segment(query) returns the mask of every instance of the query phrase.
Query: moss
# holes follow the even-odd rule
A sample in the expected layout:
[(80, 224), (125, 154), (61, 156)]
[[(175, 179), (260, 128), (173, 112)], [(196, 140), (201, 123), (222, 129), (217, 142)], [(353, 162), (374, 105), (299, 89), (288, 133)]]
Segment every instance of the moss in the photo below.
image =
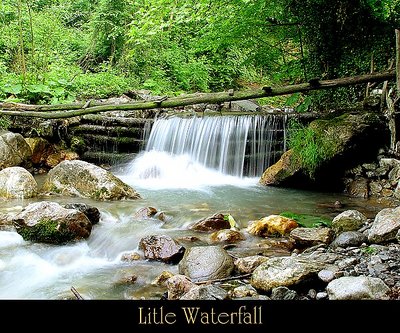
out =
[(55, 244), (61, 244), (74, 240), (74, 234), (70, 232), (65, 224), (59, 221), (48, 219), (41, 219), (38, 223), (31, 227), (25, 226), (19, 229), (18, 228), (18, 233), (22, 236), (24, 240), (28, 241), (48, 243)]
[(302, 227), (312, 228), (313, 227), (318, 227), (322, 226), (331, 227), (333, 222), (329, 219), (317, 216), (302, 214), (298, 214), (290, 212), (283, 212), (279, 215), (289, 218), (293, 219)]
[(79, 136), (75, 136), (71, 138), (70, 142), (70, 146), (71, 150), (72, 150), (78, 153), (78, 154), (82, 153), (87, 150), (87, 147), (85, 142), (83, 138)]
[(109, 193), (107, 189), (104, 187), (103, 187), (100, 189), (95, 191), (93, 197), (94, 195), (94, 199), (98, 200), (102, 200), (107, 197), (108, 197)]

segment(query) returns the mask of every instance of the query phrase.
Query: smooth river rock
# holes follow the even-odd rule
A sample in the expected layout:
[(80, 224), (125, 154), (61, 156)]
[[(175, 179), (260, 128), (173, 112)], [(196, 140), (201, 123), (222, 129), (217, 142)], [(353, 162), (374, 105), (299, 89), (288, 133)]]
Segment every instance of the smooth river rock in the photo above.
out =
[(353, 246), (359, 246), (364, 243), (367, 242), (367, 237), (362, 233), (358, 231), (347, 231), (340, 234), (334, 240), (331, 244), (331, 247), (335, 248), (336, 247), (344, 247), (342, 248)]
[(191, 289), (197, 286), (197, 285), (190, 280), (187, 276), (179, 274), (177, 274), (167, 279), (166, 284), (168, 291), (168, 299), (171, 300), (177, 300)]
[(25, 169), (21, 167), (9, 167), (0, 171), (0, 198), (13, 199), (13, 198), (24, 199), (31, 198), (36, 196), (38, 191), (38, 185), (32, 174)]
[(84, 213), (88, 218), (92, 224), (93, 225), (97, 224), (99, 222), (101, 214), (98, 208), (82, 203), (70, 203), (72, 204), (67, 204), (63, 205), (64, 208), (71, 209), (75, 209), (79, 211)]
[(179, 273), (187, 276), (194, 282), (225, 278), (231, 275), (234, 268), (234, 263), (232, 258), (224, 249), (219, 246), (196, 246), (188, 249), (179, 264)]
[(31, 167), (31, 160), (32, 152), (30, 147), (21, 134), (4, 131), (0, 130), (0, 170), (9, 167), (18, 166)]
[(332, 222), (332, 227), (334, 231), (338, 234), (345, 231), (353, 231), (357, 230), (362, 227), (364, 223), (367, 222), (367, 217), (363, 214), (360, 212), (356, 210), (346, 210), (340, 214), (335, 217)]
[(79, 240), (88, 238), (92, 229), (92, 224), (84, 213), (74, 209), (66, 209), (59, 204), (54, 202), (37, 202), (29, 205), (19, 213), (13, 217), (13, 222), (18, 232), (25, 240), (29, 241), (56, 244), (62, 244), (67, 242)]
[(181, 300), (223, 300), (228, 298), (228, 292), (223, 289), (222, 288), (215, 285), (204, 285), (196, 286), (192, 288), (179, 299)]
[(382, 210), (377, 214), (371, 227), (369, 231), (368, 238), (369, 242), (374, 243), (381, 243), (394, 240), (396, 239), (396, 235), (400, 228), (400, 206), (396, 208), (387, 208)]
[(97, 200), (110, 200), (133, 199), (139, 199), (140, 195), (135, 190), (108, 171), (91, 163), (79, 160), (75, 160), (69, 161), (67, 160), (60, 163), (54, 168), (50, 170), (43, 186), (43, 191), (57, 194), (91, 198)]
[(209, 217), (202, 219), (190, 226), (190, 229), (198, 231), (208, 232), (212, 232), (224, 229), (228, 229), (232, 228), (227, 218), (225, 218), (225, 215), (221, 213), (217, 213)]
[(336, 279), (332, 281), (327, 285), (326, 290), (328, 294), (330, 300), (370, 300), (368, 299), (382, 300), (389, 299), (388, 294), (390, 289), (381, 279), (377, 278), (362, 276), (350, 277), (343, 277)]

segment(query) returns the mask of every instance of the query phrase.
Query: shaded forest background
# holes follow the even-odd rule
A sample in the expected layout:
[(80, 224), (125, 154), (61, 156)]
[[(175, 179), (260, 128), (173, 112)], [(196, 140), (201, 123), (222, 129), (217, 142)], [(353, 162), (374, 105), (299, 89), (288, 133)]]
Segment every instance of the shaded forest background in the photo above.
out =
[[(400, 27), (400, 0), (232, 0), (228, 1), (212, 0), (2, 0), (0, 7), (0, 100), (40, 104), (55, 104), (87, 99), (117, 96), (136, 89), (148, 89), (154, 94), (178, 95), (182, 93), (220, 91), (230, 89), (244, 89), (267, 85), (271, 86), (304, 82), (313, 78), (327, 79), (369, 73), (373, 58), (375, 71), (387, 70), (389, 61), (395, 57), (394, 29)], [(312, 108), (323, 109), (348, 105), (362, 99), (366, 89), (355, 87), (277, 97), (258, 101), (274, 106), (296, 106), (300, 111)]]

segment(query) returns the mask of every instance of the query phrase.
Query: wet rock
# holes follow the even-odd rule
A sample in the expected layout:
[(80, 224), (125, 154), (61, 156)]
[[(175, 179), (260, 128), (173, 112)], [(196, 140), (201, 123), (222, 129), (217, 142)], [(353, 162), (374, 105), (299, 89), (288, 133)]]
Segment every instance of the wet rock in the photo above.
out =
[(273, 300), (293, 300), (297, 298), (297, 292), (288, 288), (283, 286), (279, 286), (272, 289), (271, 296), (269, 297)]
[(32, 152), (32, 156), (31, 159), (33, 164), (36, 165), (44, 165), (49, 155), (53, 154), (55, 151), (55, 149), (53, 145), (49, 143), (50, 142), (45, 139), (40, 137), (36, 137), (32, 138), (26, 138), (25, 140), (30, 147)]
[(50, 171), (43, 186), (43, 191), (53, 193), (65, 195), (91, 198), (97, 200), (110, 200), (133, 199), (139, 199), (140, 195), (131, 187), (126, 184), (109, 172), (95, 165), (78, 160), (72, 161), (63, 161)]
[(349, 194), (350, 195), (354, 197), (364, 198), (368, 198), (369, 190), (369, 180), (365, 178), (360, 178), (350, 182), (347, 186), (346, 190)]
[(73, 203), (71, 204), (66, 204), (62, 207), (69, 209), (75, 209), (85, 214), (93, 225), (97, 224), (99, 222), (101, 214), (100, 213), (99, 209), (93, 206), (88, 205), (83, 203)]
[(168, 300), (177, 300), (191, 289), (197, 286), (197, 285), (190, 280), (187, 276), (178, 274), (180, 275), (175, 275), (170, 278), (166, 281), (166, 285), (168, 290)]
[(282, 155), (278, 162), (272, 165), (265, 170), (259, 181), (262, 185), (279, 185), (285, 182), (289, 178), (293, 176), (298, 173), (301, 168), (299, 161), (293, 156), (293, 150), (290, 149)]
[(331, 255), (316, 253), (311, 254), (286, 257), (280, 257), (270, 258), (255, 269), (251, 278), (251, 285), (257, 289), (269, 291), (276, 287), (283, 286), (289, 287), (309, 279), (316, 277), (317, 273), (324, 268), (336, 258), (336, 255)]
[(284, 235), (290, 233), (294, 229), (298, 227), (298, 223), (294, 220), (289, 218), (277, 215), (271, 215), (255, 221), (250, 221), (248, 226), (246, 230), (251, 234), (256, 236), (260, 236), (264, 237), (277, 235)]
[(374, 243), (382, 243), (387, 241), (391, 241), (396, 239), (396, 235), (400, 227), (400, 206), (396, 208), (387, 208), (382, 210), (377, 214), (371, 227), (369, 230), (368, 238), (369, 242)]
[(334, 231), (338, 234), (345, 231), (354, 231), (359, 229), (363, 224), (367, 222), (367, 217), (363, 214), (356, 210), (346, 210), (340, 214), (335, 217), (332, 222), (332, 227)]
[(196, 286), (192, 288), (179, 299), (182, 300), (223, 300), (228, 299), (228, 292), (223, 289), (222, 288), (215, 285), (202, 285), (200, 286)]
[(38, 186), (36, 181), (32, 175), (25, 169), (21, 167), (9, 167), (0, 171), (0, 198), (12, 199), (15, 198), (24, 199), (31, 198), (36, 196), (38, 191)]
[(21, 134), (14, 133), (6, 131), (0, 130), (0, 170), (10, 167), (17, 166), (27, 167), (27, 168), (31, 167), (31, 162), (32, 152), (30, 147)]
[(139, 253), (135, 252), (131, 252), (129, 253), (125, 253), (121, 255), (121, 261), (127, 262), (131, 262), (136, 261), (141, 259), (141, 257)]
[(182, 258), (185, 252), (185, 248), (177, 243), (176, 241), (169, 236), (163, 235), (150, 235), (152, 236), (147, 236), (141, 239), (139, 243), (139, 249), (143, 250), (145, 258), (151, 260), (155, 260), (173, 264), (179, 262)]
[(239, 298), (250, 297), (254, 297), (258, 296), (256, 289), (249, 284), (247, 284), (235, 288), (231, 291), (229, 292), (229, 296), (232, 298)]
[(179, 264), (179, 273), (187, 276), (195, 282), (224, 278), (229, 277), (234, 268), (233, 260), (226, 250), (223, 249), (219, 246), (196, 246), (188, 249)]
[(58, 150), (52, 154), (50, 154), (47, 158), (45, 163), (47, 167), (52, 168), (53, 168), (59, 164), (63, 161), (67, 160), (69, 161), (73, 160), (77, 160), (79, 159), (79, 155), (75, 152), (70, 151), (66, 150)]
[(163, 271), (160, 275), (155, 278), (151, 283), (152, 285), (161, 286), (166, 286), (166, 284), (167, 280), (174, 276), (174, 274), (168, 271)]
[(0, 230), (3, 231), (14, 231), (15, 229), (13, 222), (13, 215), (11, 214), (6, 214), (0, 213)]
[(135, 219), (140, 219), (140, 220), (152, 218), (158, 212), (156, 208), (152, 207), (144, 207), (140, 209), (133, 215), (134, 220)]
[(240, 258), (238, 258), (234, 260), (234, 264), (237, 270), (242, 274), (246, 274), (251, 273), (260, 265), (264, 262), (268, 260), (268, 257), (257, 255), (253, 256), (246, 257)]
[(244, 240), (245, 238), (242, 233), (239, 232), (239, 231), (227, 229), (223, 229), (215, 232), (210, 235), (210, 238), (211, 242), (216, 243), (229, 243), (229, 244), (238, 242)]
[(331, 281), (326, 288), (328, 295), (330, 300), (369, 300), (367, 299), (382, 300), (389, 299), (388, 294), (390, 290), (389, 288), (381, 279), (363, 276), (358, 276), (354, 277), (353, 276), (349, 277), (342, 277), (338, 279)]
[(400, 230), (399, 230), (396, 235), (396, 238), (399, 243), (400, 243)]
[(342, 247), (344, 248), (354, 246), (359, 246), (364, 243), (367, 242), (367, 238), (362, 232), (356, 231), (347, 231), (340, 234), (334, 240), (331, 244), (332, 247)]
[(198, 231), (208, 232), (212, 232), (224, 229), (230, 229), (231, 227), (230, 223), (229, 223), (228, 219), (226, 219), (224, 214), (220, 213), (218, 213), (209, 217), (202, 219), (191, 226), (190, 229), (192, 229)]
[(30, 204), (21, 212), (14, 216), (13, 221), (18, 233), (27, 241), (42, 242), (44, 243), (59, 244), (88, 238), (92, 229), (92, 225), (86, 215), (74, 209), (67, 209), (54, 202), (40, 202)]
[(325, 227), (315, 228), (306, 228), (300, 227), (296, 228), (290, 232), (290, 237), (293, 238), (298, 246), (305, 247), (313, 246), (319, 244), (329, 244), (333, 240), (334, 234), (333, 229)]

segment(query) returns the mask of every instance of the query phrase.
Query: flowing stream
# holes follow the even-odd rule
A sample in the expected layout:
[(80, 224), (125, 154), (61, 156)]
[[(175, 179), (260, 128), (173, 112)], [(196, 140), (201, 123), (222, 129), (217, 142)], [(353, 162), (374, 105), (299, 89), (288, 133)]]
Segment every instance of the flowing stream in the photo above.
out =
[[(142, 199), (134, 201), (100, 202), (88, 199), (60, 197), (10, 200), (0, 203), (0, 213), (17, 212), (32, 201), (53, 200), (62, 203), (83, 202), (99, 208), (101, 212), (101, 221), (93, 227), (91, 236), (85, 241), (59, 246), (26, 242), (14, 231), (0, 231), (0, 299), (63, 299), (74, 298), (70, 290), (73, 285), (85, 299), (159, 299), (165, 290), (150, 284), (162, 271), (178, 272), (178, 266), (142, 259), (129, 262), (121, 261), (123, 253), (138, 252), (138, 244), (141, 238), (148, 235), (164, 234), (179, 239), (188, 236), (197, 236), (199, 241), (184, 246), (209, 243), (208, 235), (188, 230), (187, 225), (218, 212), (230, 213), (241, 228), (245, 228), (249, 221), (284, 211), (289, 211), (332, 218), (344, 209), (359, 209), (371, 217), (378, 208), (367, 204), (365, 200), (349, 198), (341, 194), (312, 192), (260, 186), (258, 182), (259, 176), (268, 164), (274, 147), (274, 131), (284, 128), (274, 119), (258, 116), (244, 118), (234, 117), (227, 119), (222, 117), (182, 119), (177, 118), (163, 119), (156, 122), (149, 136), (146, 149), (129, 164), (114, 168), (112, 172), (132, 186), (142, 195)], [(141, 221), (132, 218), (136, 211), (149, 205), (166, 214), (166, 223), (153, 219)], [(336, 200), (340, 200), (346, 206), (338, 211), (328, 206)], [(39, 183), (43, 181), (43, 175), (37, 178)], [(130, 281), (132, 276), (138, 277), (136, 281)], [(244, 243), (251, 241), (247, 238)]]

